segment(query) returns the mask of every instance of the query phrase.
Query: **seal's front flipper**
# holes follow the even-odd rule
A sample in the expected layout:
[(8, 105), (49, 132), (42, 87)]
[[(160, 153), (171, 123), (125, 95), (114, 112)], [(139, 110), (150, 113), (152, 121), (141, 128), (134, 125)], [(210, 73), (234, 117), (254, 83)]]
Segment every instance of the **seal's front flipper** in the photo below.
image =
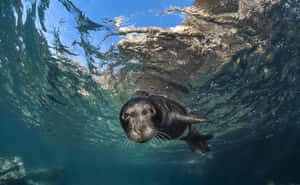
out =
[(195, 136), (193, 136), (187, 139), (186, 141), (188, 144), (191, 150), (195, 153), (199, 155), (202, 155), (207, 152), (211, 150), (211, 148), (209, 144), (206, 142), (210, 139), (214, 137), (213, 136), (212, 134), (198, 134)]
[(178, 121), (183, 122), (188, 124), (192, 124), (206, 122), (211, 122), (211, 121), (204, 117), (200, 118), (194, 116), (188, 115), (184, 115), (176, 113), (174, 113), (173, 117), (174, 121)]

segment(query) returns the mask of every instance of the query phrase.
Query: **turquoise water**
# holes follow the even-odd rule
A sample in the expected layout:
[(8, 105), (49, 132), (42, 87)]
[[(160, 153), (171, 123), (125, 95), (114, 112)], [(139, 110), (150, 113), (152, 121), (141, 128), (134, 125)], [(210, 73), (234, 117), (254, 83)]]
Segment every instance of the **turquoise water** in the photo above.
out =
[[(0, 157), (21, 156), (27, 169), (46, 168), (58, 168), (58, 175), (49, 180), (53, 184), (67, 185), (71, 184), (86, 185), (138, 185), (142, 184), (151, 185), (221, 185), (300, 184), (299, 172), (300, 168), (300, 73), (299, 0), (280, 1), (265, 13), (264, 18), (271, 26), (267, 32), (268, 40), (262, 45), (255, 45), (235, 52), (229, 62), (223, 65), (217, 71), (208, 71), (201, 79), (193, 82), (164, 80), (173, 89), (168, 92), (170, 96), (183, 103), (194, 113), (206, 115), (214, 122), (210, 125), (202, 125), (197, 128), (215, 135), (211, 142), (212, 151), (205, 156), (198, 156), (192, 153), (182, 141), (166, 141), (160, 144), (152, 142), (143, 144), (126, 144), (127, 139), (119, 123), (119, 111), (121, 107), (145, 81), (145, 77), (156, 65), (148, 66), (141, 62), (140, 56), (133, 52), (128, 55), (121, 54), (116, 44), (125, 36), (120, 34), (115, 22), (124, 16), (122, 26), (136, 25), (134, 27), (153, 26), (168, 28), (181, 24), (186, 18), (180, 13), (162, 16), (157, 16), (172, 6), (184, 7), (193, 5), (193, 1), (155, 1), (144, 4), (136, 1), (108, 3), (103, 1), (37, 0), (0, 0)], [(251, 31), (240, 29), (242, 40), (251, 40), (253, 35)], [(260, 32), (268, 28), (254, 24), (250, 18), (246, 23), (256, 28)], [(161, 89), (154, 82), (150, 82), (154, 88)]]

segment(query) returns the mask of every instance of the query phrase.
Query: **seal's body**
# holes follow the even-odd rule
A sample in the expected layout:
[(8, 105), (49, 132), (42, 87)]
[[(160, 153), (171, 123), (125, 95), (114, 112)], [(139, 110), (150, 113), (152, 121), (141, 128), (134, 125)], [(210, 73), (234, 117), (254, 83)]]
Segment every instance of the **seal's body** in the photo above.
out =
[(139, 143), (143, 143), (154, 137), (157, 137), (167, 139), (180, 139), (186, 141), (193, 152), (201, 154), (210, 150), (207, 140), (212, 138), (212, 134), (200, 134), (193, 125), (194, 123), (209, 122), (208, 118), (200, 118), (189, 115), (184, 107), (177, 102), (161, 96), (148, 96), (136, 97), (131, 99), (125, 104), (123, 106), (120, 113), (120, 122), (129, 139)]

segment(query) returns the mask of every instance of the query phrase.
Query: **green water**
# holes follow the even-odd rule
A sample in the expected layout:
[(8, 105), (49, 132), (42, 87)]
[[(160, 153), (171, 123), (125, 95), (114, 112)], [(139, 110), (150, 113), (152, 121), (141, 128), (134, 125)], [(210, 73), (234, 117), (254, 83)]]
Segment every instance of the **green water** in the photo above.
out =
[[(300, 36), (299, 1), (282, 1), (264, 16), (271, 22), (272, 28), (269, 33), (269, 39), (264, 46), (257, 45), (235, 53), (230, 62), (224, 65), (218, 72), (207, 73), (200, 82), (192, 84), (180, 99), (187, 107), (194, 112), (206, 115), (212, 120), (214, 124), (197, 126), (204, 132), (213, 133), (215, 137), (211, 142), (213, 151), (203, 157), (193, 154), (182, 141), (166, 141), (161, 144), (152, 142), (141, 145), (133, 144), (122, 149), (127, 139), (119, 123), (119, 108), (132, 96), (132, 92), (143, 82), (143, 74), (149, 69), (138, 62), (140, 58), (133, 53), (125, 56), (120, 53), (116, 45), (110, 46), (120, 40), (113, 18), (100, 18), (95, 21), (88, 17), (74, 2), (67, 0), (41, 0), (37, 1), (1, 0), (0, 9), (0, 156), (22, 156), (27, 168), (48, 167), (62, 167), (64, 171), (56, 184), (85, 184), (94, 185), (98, 184), (133, 185), (143, 184), (150, 185), (179, 185), (190, 184), (217, 185), (266, 184), (272, 182), (276, 184), (300, 184), (299, 172), (300, 168), (300, 107)], [(250, 33), (244, 33), (244, 39), (250, 38)], [(264, 52), (257, 52), (262, 46)], [(187, 82), (177, 82), (184, 86)], [(132, 73), (138, 77), (132, 78)]]

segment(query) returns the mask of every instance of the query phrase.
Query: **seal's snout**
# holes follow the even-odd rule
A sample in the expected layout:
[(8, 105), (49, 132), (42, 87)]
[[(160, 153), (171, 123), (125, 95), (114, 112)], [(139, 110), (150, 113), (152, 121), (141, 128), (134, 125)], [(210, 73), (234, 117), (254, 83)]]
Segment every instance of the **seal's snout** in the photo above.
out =
[(146, 139), (139, 137), (141, 138), (136, 138), (134, 141), (138, 143), (144, 143), (148, 141), (149, 140), (144, 140)]
[(153, 137), (154, 137), (155, 133), (154, 129), (149, 126), (143, 126), (141, 127), (135, 127), (130, 130), (128, 134), (128, 138), (138, 143), (143, 143), (149, 140)]

